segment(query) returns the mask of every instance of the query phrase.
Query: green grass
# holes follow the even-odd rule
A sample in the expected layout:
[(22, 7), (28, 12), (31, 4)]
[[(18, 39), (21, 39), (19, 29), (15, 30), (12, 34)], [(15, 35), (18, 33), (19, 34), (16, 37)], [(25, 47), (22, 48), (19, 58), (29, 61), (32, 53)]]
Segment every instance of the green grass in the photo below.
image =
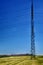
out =
[(37, 59), (35, 60), (30, 60), (30, 56), (13, 56), (9, 57), (6, 57), (0, 58), (0, 65), (43, 65), (43, 58), (41, 57), (37, 57)]

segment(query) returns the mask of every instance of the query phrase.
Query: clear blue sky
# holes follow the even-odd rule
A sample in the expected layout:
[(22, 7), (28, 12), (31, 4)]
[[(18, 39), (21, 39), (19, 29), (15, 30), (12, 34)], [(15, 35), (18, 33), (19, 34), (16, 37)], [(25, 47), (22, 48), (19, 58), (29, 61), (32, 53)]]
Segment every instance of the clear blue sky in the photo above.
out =
[[(30, 38), (31, 34), (31, 13), (30, 15), (31, 11), (31, 0), (0, 0), (0, 54), (10, 54), (25, 53), (30, 53), (31, 43), (31, 36)], [(43, 0), (34, 0), (34, 19), (35, 33), (35, 42), (36, 50), (36, 54), (43, 54)]]

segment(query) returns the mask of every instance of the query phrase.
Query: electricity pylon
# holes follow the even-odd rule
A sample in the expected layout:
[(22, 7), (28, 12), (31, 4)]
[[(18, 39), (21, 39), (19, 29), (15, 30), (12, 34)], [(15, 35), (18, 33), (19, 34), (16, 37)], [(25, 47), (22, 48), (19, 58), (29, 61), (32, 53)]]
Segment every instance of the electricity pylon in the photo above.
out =
[(33, 0), (31, 0), (31, 59), (35, 59), (35, 41), (34, 30), (34, 11), (33, 4)]

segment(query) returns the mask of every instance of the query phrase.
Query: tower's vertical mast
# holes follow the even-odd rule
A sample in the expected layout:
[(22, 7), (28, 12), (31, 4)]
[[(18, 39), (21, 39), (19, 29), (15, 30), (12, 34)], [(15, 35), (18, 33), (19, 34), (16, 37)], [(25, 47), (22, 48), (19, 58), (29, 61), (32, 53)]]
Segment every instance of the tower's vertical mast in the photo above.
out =
[(34, 33), (34, 15), (33, 4), (33, 0), (31, 0), (31, 59), (35, 58), (35, 44)]

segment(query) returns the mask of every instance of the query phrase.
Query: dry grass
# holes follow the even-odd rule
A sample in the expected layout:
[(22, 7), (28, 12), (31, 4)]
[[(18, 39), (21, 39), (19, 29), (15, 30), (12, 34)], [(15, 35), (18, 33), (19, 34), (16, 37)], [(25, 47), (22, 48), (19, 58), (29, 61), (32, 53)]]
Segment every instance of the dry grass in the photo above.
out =
[(8, 57), (0, 58), (0, 65), (43, 65), (43, 58), (41, 58), (37, 57), (37, 60), (30, 60), (30, 56), (11, 56), (13, 57)]

